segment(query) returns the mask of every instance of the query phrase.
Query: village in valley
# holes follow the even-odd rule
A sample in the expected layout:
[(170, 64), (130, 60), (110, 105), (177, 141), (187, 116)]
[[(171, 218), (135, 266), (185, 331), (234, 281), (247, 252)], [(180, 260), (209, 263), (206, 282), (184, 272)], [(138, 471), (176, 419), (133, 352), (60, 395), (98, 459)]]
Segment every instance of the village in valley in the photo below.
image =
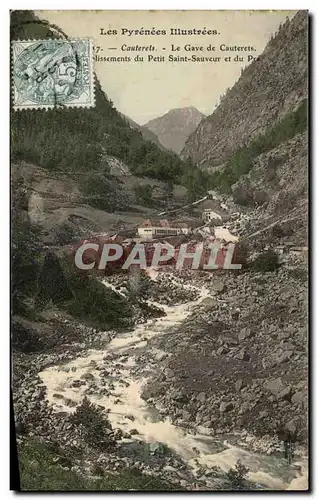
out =
[[(212, 191), (206, 196), (191, 204), (175, 209), (171, 209), (149, 217), (136, 226), (113, 233), (94, 234), (91, 238), (81, 241), (81, 245), (90, 242), (96, 242), (100, 245), (99, 256), (101, 255), (102, 247), (105, 243), (116, 243), (124, 247), (124, 256), (128, 254), (135, 245), (143, 244), (146, 254), (147, 267), (152, 267), (152, 257), (157, 246), (166, 247), (172, 245), (175, 257), (159, 264), (172, 265), (176, 263), (181, 245), (186, 245), (187, 250), (190, 254), (196, 250), (198, 244), (202, 244), (205, 251), (199, 265), (200, 269), (207, 263), (209, 256), (209, 245), (216, 242), (220, 247), (220, 256), (216, 261), (218, 267), (222, 267), (228, 245), (237, 243), (239, 239), (237, 235), (237, 222), (240, 214), (236, 212), (230, 213), (227, 205), (214, 198)], [(96, 260), (96, 256), (88, 250), (82, 259), (87, 263)], [(184, 259), (184, 267), (188, 268), (192, 267), (192, 257)], [(107, 266), (112, 267), (112, 263), (108, 261)]]

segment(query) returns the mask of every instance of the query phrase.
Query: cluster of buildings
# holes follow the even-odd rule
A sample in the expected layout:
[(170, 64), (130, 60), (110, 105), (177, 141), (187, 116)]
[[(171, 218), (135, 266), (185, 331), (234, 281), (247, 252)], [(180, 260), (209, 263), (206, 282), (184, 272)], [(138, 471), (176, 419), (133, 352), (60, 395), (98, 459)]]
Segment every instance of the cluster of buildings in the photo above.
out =
[[(179, 253), (183, 243), (187, 243), (187, 252), (192, 253), (197, 252), (198, 246), (203, 245), (200, 257), (200, 269), (209, 261), (210, 251), (210, 244), (215, 241), (224, 243), (218, 252), (216, 263), (221, 269), (224, 263), (230, 243), (236, 243), (239, 239), (230, 232), (226, 224), (227, 213), (221, 210), (217, 210), (214, 204), (210, 206), (210, 200), (205, 200), (200, 208), (194, 214), (173, 219), (163, 218), (159, 216), (148, 218), (134, 228), (122, 230), (115, 234), (96, 234), (89, 239), (81, 242), (81, 244), (90, 242), (98, 245), (98, 249), (87, 249), (83, 258), (84, 265), (100, 261), (105, 243), (115, 243), (121, 246), (123, 250), (121, 257), (108, 263), (107, 272), (112, 272), (120, 269), (135, 245), (140, 243), (144, 244), (147, 266), (151, 267), (155, 250), (158, 246), (163, 245), (162, 250), (164, 256), (168, 245), (173, 247), (173, 255), (163, 263), (167, 265), (172, 265), (178, 262)], [(192, 268), (193, 257), (187, 256), (184, 260), (184, 267)]]
[(138, 237), (146, 240), (159, 239), (165, 237), (169, 237), (185, 235), (190, 235), (196, 232), (201, 228), (208, 225), (215, 226), (221, 225), (224, 217), (217, 212), (216, 213), (215, 204), (212, 200), (204, 200), (197, 209), (197, 217), (183, 217), (176, 220), (169, 220), (165, 218), (161, 219), (157, 217), (147, 219), (142, 222), (137, 229)]

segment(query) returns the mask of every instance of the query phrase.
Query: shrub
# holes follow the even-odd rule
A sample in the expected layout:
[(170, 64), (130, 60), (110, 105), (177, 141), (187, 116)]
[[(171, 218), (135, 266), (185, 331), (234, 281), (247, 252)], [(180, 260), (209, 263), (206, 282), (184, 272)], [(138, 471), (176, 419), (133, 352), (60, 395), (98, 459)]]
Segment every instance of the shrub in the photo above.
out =
[(66, 301), (72, 299), (73, 293), (68, 279), (61, 264), (59, 257), (54, 252), (48, 251), (45, 256), (41, 272), (38, 281), (38, 292), (35, 303), (36, 307), (42, 309), (51, 299), (54, 304), (62, 304)]
[(84, 432), (84, 438), (86, 442), (92, 446), (97, 447), (104, 450), (115, 442), (110, 436), (112, 430), (111, 425), (106, 417), (103, 410), (89, 401), (87, 397), (85, 397), (80, 405), (78, 405), (74, 413), (70, 417), (71, 422), (76, 425), (82, 425)]
[(288, 271), (289, 276), (304, 283), (307, 283), (308, 281), (308, 268), (303, 267), (299, 267), (297, 268), (289, 268)]
[(28, 219), (27, 212), (29, 193), (27, 188), (23, 180), (12, 181), (11, 193), (12, 191), (12, 220), (11, 256), (12, 310), (13, 314), (18, 314), (25, 313), (27, 309), (25, 301), (36, 293), (37, 287), (37, 280), (41, 267), (41, 256), (40, 229), (35, 226), (31, 227)]
[(80, 187), (81, 191), (86, 198), (88, 204), (101, 210), (112, 212), (117, 209), (121, 209), (119, 198), (108, 174), (94, 173), (96, 174), (91, 174), (80, 179)]
[(56, 229), (56, 231), (54, 239), (54, 244), (59, 245), (66, 245), (73, 242), (77, 240), (78, 236), (78, 232), (73, 224), (72, 224), (68, 222), (64, 222), (63, 224), (59, 225)]
[(226, 475), (231, 485), (231, 489), (236, 490), (241, 490), (248, 489), (247, 475), (249, 471), (249, 469), (242, 464), (240, 460), (239, 459), (236, 463), (234, 468), (229, 469), (229, 470)]
[(41, 251), (37, 233), (33, 230), (22, 225), (12, 224), (11, 261), (12, 293), (12, 310), (14, 314), (23, 312), (25, 309), (25, 300), (29, 297), (33, 296), (36, 292), (36, 285), (41, 266)]
[(39, 332), (34, 328), (32, 328), (32, 324), (22, 323), (21, 319), (16, 318), (12, 318), (11, 329), (12, 347), (16, 350), (21, 352), (28, 353), (39, 351), (43, 348), (43, 340), (40, 336)]
[(153, 198), (152, 198), (154, 187), (148, 184), (146, 185), (139, 185), (135, 186), (134, 190), (136, 195), (137, 201), (142, 203), (143, 205), (151, 207), (153, 204)]
[(129, 298), (133, 301), (139, 300), (143, 298), (147, 298), (147, 293), (150, 287), (150, 282), (149, 277), (141, 273), (139, 269), (135, 269), (133, 268), (129, 275), (129, 278), (127, 286)]
[(132, 310), (128, 302), (118, 294), (112, 290), (108, 288), (100, 281), (94, 277), (86, 274), (78, 274), (78, 270), (73, 267), (65, 265), (66, 273), (69, 285), (73, 293), (73, 297), (70, 301), (66, 301), (63, 306), (69, 313), (99, 328), (106, 329), (110, 327), (125, 327), (129, 325), (132, 320)]
[(248, 261), (248, 257), (250, 253), (250, 249), (248, 245), (246, 243), (242, 242), (238, 242), (235, 246), (235, 250), (234, 255), (232, 262), (233, 263), (238, 263), (242, 265), (242, 269), (246, 269), (248, 265), (247, 263)]

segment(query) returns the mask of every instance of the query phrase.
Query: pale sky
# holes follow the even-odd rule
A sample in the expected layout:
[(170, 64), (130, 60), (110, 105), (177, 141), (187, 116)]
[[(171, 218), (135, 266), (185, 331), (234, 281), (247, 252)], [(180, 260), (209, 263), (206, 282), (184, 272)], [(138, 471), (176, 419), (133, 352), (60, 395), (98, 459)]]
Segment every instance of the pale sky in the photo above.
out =
[[(241, 69), (247, 62), (232, 62), (235, 53), (246, 57), (250, 52), (220, 51), (220, 45), (233, 46), (253, 46), (257, 51), (252, 53), (255, 57), (262, 52), (271, 35), (277, 31), (279, 24), (285, 20), (287, 16), (291, 19), (297, 11), (101, 11), (77, 10), (51, 11), (34, 11), (37, 16), (57, 25), (70, 37), (88, 37), (94, 40), (94, 45), (102, 47), (99, 56), (130, 56), (132, 61), (137, 54), (144, 57), (144, 62), (95, 62), (95, 70), (104, 91), (113, 102), (116, 108), (140, 124), (144, 124), (151, 119), (162, 115), (171, 109), (189, 106), (193, 106), (206, 114), (211, 114), (221, 94), (239, 78)], [(168, 62), (169, 54), (181, 56), (222, 57), (221, 62)], [(218, 35), (170, 35), (170, 28), (216, 30)], [(122, 34), (122, 28), (133, 30), (147, 29), (166, 30), (167, 35), (139, 35), (129, 36)], [(124, 44), (128, 46), (154, 46), (155, 51), (136, 52), (120, 50)], [(185, 52), (184, 46), (189, 43), (193, 46), (203, 47), (204, 51)], [(165, 62), (147, 62), (148, 55), (156, 57), (164, 56)], [(117, 30), (118, 35), (100, 35), (100, 28), (107, 30)], [(171, 52), (171, 44), (181, 47), (181, 51)], [(206, 49), (210, 44), (215, 47), (214, 53)], [(224, 62), (223, 57), (232, 56), (231, 62)]]

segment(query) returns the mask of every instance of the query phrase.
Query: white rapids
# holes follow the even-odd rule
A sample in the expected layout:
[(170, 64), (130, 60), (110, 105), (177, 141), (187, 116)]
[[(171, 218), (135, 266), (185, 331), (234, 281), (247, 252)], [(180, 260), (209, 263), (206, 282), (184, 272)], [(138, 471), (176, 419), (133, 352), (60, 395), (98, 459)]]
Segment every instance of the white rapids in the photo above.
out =
[[(173, 328), (178, 325), (191, 313), (192, 309), (209, 296), (209, 291), (202, 286), (199, 299), (177, 306), (166, 306), (151, 302), (165, 310), (166, 316), (155, 319), (151, 319), (144, 324), (137, 325), (131, 332), (117, 335), (107, 346), (105, 350), (91, 350), (84, 356), (62, 365), (49, 367), (39, 374), (47, 389), (47, 398), (56, 410), (69, 412), (74, 410), (64, 403), (66, 398), (76, 402), (82, 401), (87, 386), (73, 387), (73, 382), (85, 374), (93, 376), (97, 385), (103, 387), (102, 369), (109, 372), (114, 388), (110, 395), (104, 396), (97, 392), (89, 395), (89, 400), (106, 408), (108, 412), (108, 417), (113, 427), (128, 431), (134, 429), (138, 431), (137, 439), (147, 442), (159, 442), (168, 446), (182, 457), (194, 471), (201, 465), (207, 468), (217, 466), (226, 472), (240, 459), (250, 470), (248, 479), (268, 489), (298, 489), (303, 490), (307, 488), (307, 470), (305, 462), (301, 464), (301, 474), (297, 477), (295, 472), (280, 459), (251, 452), (220, 439), (210, 437), (200, 428), (200, 434), (191, 434), (175, 425), (167, 418), (161, 421), (158, 417), (154, 417), (154, 412), (141, 397), (141, 388), (146, 381), (145, 377), (136, 379), (133, 373), (137, 355), (143, 350), (147, 349), (148, 340), (159, 335), (173, 334)], [(155, 354), (159, 364), (165, 352), (157, 350)], [(56, 393), (62, 394), (64, 399), (57, 399), (52, 396)], [(154, 269), (149, 275), (156, 280), (157, 274)], [(114, 289), (113, 285), (105, 282), (106, 286)], [(186, 288), (195, 289), (192, 285), (185, 285)], [(114, 361), (111, 354), (116, 355)]]

